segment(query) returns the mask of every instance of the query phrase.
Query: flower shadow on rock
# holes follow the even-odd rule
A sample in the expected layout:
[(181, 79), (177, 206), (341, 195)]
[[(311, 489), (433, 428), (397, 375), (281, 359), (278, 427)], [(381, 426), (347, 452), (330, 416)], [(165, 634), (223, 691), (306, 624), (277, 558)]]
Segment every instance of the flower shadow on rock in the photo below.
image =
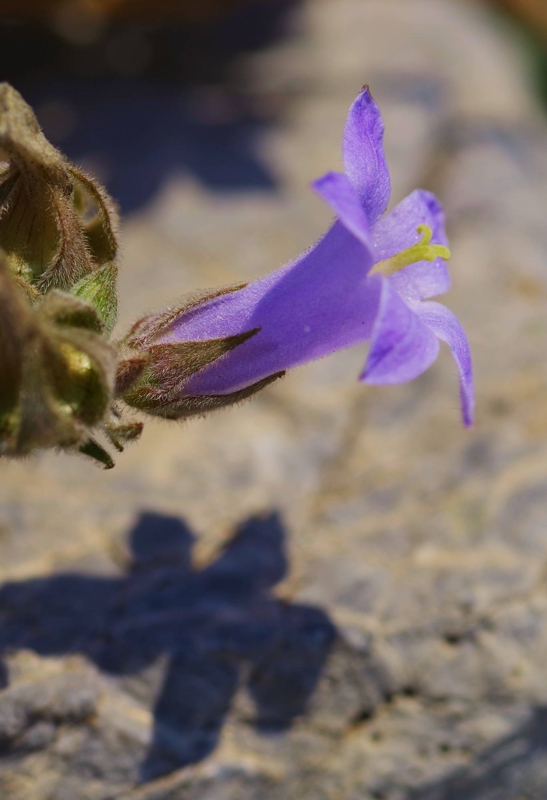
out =
[[(281, 602), (271, 592), (287, 571), (283, 527), (278, 514), (248, 519), (239, 529), (217, 560), (199, 571), (191, 568), (192, 534), (180, 519), (144, 512), (131, 534), (133, 560), (128, 575), (112, 578), (63, 573), (46, 578), (4, 584), (0, 591), (0, 645), (3, 652), (29, 648), (42, 655), (84, 654), (102, 670), (123, 680), (138, 675), (163, 657), (168, 665), (154, 708), (154, 733), (141, 773), (144, 781), (202, 759), (214, 749), (237, 687), (244, 681), (256, 707), (255, 725), (261, 731), (282, 731), (304, 712), (325, 663), (335, 635), (334, 625), (320, 608)], [(149, 688), (147, 699), (154, 704), (153, 690)]]

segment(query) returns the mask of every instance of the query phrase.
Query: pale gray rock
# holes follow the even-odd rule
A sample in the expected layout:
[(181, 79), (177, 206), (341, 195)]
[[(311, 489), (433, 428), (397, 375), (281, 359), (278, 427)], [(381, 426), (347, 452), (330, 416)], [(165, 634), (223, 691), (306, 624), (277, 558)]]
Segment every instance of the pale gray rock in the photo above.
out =
[(253, 153), (278, 181), (277, 189), (215, 192), (188, 175), (173, 174), (148, 206), (125, 221), (121, 325), (191, 289), (253, 278), (292, 258), (324, 230), (331, 216), (306, 185), (325, 170), (341, 168), (340, 141), (347, 108), (362, 83), (369, 82), (387, 120), (386, 144), (394, 179), (394, 202), (417, 185), (437, 191), (448, 211), (454, 288), (446, 299), (470, 333), (477, 376), (478, 424), (468, 433), (459, 424), (456, 374), (446, 351), (427, 374), (409, 386), (366, 388), (355, 382), (366, 352), (345, 352), (297, 371), (245, 406), (179, 427), (149, 422), (141, 442), (119, 457), (115, 471), (105, 474), (84, 461), (53, 455), (0, 466), (0, 644), (6, 660), (0, 702), (0, 795), (7, 800), (517, 800), (542, 800), (547, 794), (547, 585), (545, 580), (547, 492), (547, 125), (536, 104), (516, 41), (475, 4), (445, 0), (310, 0), (298, 10), (297, 35), (239, 61), (232, 76), (254, 102), (281, 104), (284, 124), (267, 127), (252, 140)]

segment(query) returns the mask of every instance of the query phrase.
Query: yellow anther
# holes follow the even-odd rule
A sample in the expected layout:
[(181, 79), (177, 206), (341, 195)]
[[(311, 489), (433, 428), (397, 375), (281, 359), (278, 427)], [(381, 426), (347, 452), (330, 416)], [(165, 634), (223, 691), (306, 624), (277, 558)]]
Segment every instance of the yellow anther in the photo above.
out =
[(433, 235), (432, 230), (428, 225), (423, 224), (417, 227), (417, 231), (421, 238), (418, 243), (404, 250), (388, 259), (381, 261), (374, 265), (369, 274), (376, 273), (380, 273), (387, 276), (391, 275), (412, 264), (422, 260), (433, 261), (439, 257), (448, 260), (451, 256), (450, 250), (445, 246), (437, 244), (431, 244), (431, 240)]

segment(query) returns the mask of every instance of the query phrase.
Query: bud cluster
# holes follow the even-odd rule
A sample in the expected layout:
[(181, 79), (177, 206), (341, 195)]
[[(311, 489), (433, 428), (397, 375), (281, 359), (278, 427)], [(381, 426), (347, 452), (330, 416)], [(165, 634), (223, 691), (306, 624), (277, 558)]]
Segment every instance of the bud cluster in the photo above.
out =
[[(55, 447), (84, 454), (111, 468), (113, 459), (95, 437), (99, 433), (118, 450), (141, 434), (142, 422), (123, 420), (120, 401), (151, 415), (175, 420), (203, 413), (246, 399), (278, 375), (224, 396), (187, 397), (181, 387), (190, 376), (253, 336), (256, 331), (199, 342), (156, 344), (154, 340), (174, 316), (208, 299), (209, 295), (185, 300), (179, 308), (147, 317), (136, 324), (121, 343), (109, 340), (117, 318), (117, 261), (118, 215), (113, 201), (95, 179), (78, 169), (47, 141), (31, 108), (13, 87), (0, 83), (0, 455), (18, 457), (40, 449)], [(211, 298), (242, 287), (210, 293)]]
[[(107, 194), (97, 182), (76, 168), (46, 140), (30, 107), (10, 85), (0, 85), (0, 317), (0, 455), (22, 456), (36, 449), (54, 447), (79, 450), (111, 467), (111, 457), (92, 438), (93, 430), (101, 429), (120, 446), (116, 412), (113, 408), (118, 360), (117, 348), (108, 339), (117, 317), (117, 211)], [(136, 436), (142, 425), (122, 425), (121, 439)]]

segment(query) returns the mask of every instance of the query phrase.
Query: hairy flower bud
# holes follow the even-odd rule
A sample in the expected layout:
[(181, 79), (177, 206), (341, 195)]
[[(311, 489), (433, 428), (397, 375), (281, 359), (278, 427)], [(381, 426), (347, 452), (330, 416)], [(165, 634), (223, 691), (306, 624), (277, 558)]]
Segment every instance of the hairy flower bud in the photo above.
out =
[(35, 312), (40, 325), (44, 341), (48, 339), (49, 347), (45, 350), (44, 365), (48, 380), (58, 401), (67, 411), (77, 430), (82, 426), (91, 429), (100, 423), (108, 411), (113, 392), (117, 361), (117, 350), (101, 336), (101, 322), (92, 307), (68, 294), (52, 291), (46, 296)]
[(66, 449), (81, 447), (89, 440), (91, 431), (102, 423), (108, 414), (113, 393), (117, 360), (117, 350), (101, 336), (101, 321), (92, 306), (66, 293), (52, 290), (38, 305), (31, 306), (21, 294), (4, 261), (0, 259), (0, 303), (2, 310), (0, 317), (0, 454), (17, 456), (27, 454), (36, 449), (55, 447)]
[(27, 305), (4, 264), (0, 261), (0, 427), (0, 454), (13, 449), (18, 423), (18, 403), (21, 390), (23, 371), (23, 355), (25, 346), (32, 338)]
[[(10, 85), (0, 83), (0, 340), (0, 454), (17, 456), (45, 447), (75, 448), (111, 467), (111, 457), (90, 436), (95, 429), (100, 429), (117, 449), (140, 434), (142, 424), (122, 422), (113, 404), (117, 379), (118, 349), (107, 340), (117, 319), (117, 211), (105, 190), (92, 178), (79, 170), (47, 141), (31, 108)], [(126, 378), (124, 389), (132, 383)]]
[(96, 182), (73, 166), (45, 138), (32, 110), (15, 89), (5, 83), (0, 85), (0, 153), (7, 163), (0, 175), (0, 245), (6, 254), (8, 266), (18, 279), (40, 294), (53, 287), (68, 290), (102, 266), (115, 261), (117, 214), (106, 193)]

